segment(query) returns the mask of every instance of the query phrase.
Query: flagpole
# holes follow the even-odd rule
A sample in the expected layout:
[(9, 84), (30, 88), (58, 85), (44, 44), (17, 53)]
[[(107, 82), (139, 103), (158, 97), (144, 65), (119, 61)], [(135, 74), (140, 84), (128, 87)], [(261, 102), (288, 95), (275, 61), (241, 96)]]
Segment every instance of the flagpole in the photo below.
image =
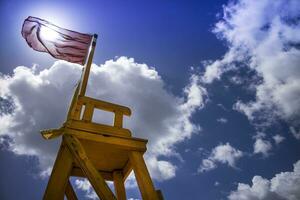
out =
[(87, 61), (86, 65), (84, 69), (83, 76), (80, 85), (80, 89), (79, 96), (83, 96), (85, 95), (88, 81), (90, 70), (92, 62), (95, 49), (96, 45), (96, 43), (98, 35), (96, 34), (94, 34), (92, 39), (92, 43), (90, 49), (87, 59)]

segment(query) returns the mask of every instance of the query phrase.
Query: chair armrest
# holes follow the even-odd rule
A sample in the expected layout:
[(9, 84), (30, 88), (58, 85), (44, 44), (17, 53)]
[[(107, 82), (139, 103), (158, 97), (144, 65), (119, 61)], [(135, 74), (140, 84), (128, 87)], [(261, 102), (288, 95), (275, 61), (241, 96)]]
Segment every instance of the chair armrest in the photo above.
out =
[(80, 104), (88, 105), (89, 104), (93, 105), (93, 107), (107, 111), (116, 113), (120, 113), (124, 115), (130, 116), (131, 115), (131, 111), (130, 108), (116, 104), (111, 103), (100, 100), (85, 96), (81, 96), (78, 101), (79, 101)]

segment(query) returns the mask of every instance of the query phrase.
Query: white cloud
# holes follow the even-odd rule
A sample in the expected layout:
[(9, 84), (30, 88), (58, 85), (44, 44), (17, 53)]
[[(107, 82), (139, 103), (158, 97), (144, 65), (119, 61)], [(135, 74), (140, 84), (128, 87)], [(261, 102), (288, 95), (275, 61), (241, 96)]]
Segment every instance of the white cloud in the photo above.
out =
[(220, 118), (218, 118), (217, 121), (218, 122), (222, 124), (224, 124), (228, 122), (228, 120), (226, 118), (222, 117)]
[[(134, 62), (132, 58), (121, 57), (116, 60), (110, 60), (101, 66), (93, 65), (91, 71), (87, 95), (131, 107), (134, 114), (129, 118), (125, 118), (125, 126), (133, 131), (133, 136), (149, 139), (148, 150), (145, 156), (150, 168), (151, 175), (158, 180), (170, 179), (175, 176), (176, 167), (168, 161), (157, 158), (161, 155), (168, 156), (177, 155), (174, 145), (189, 138), (200, 130), (199, 126), (191, 122), (192, 113), (204, 106), (206, 91), (199, 84), (199, 79), (196, 75), (192, 75), (188, 86), (184, 88), (182, 96), (176, 96), (166, 90), (165, 83), (154, 68)], [(54, 156), (56, 155), (60, 141), (58, 139), (47, 141), (42, 139), (38, 130), (59, 127), (65, 119), (67, 108), (75, 85), (81, 74), (81, 66), (57, 60), (49, 69), (39, 71), (35, 68), (30, 68), (22, 66), (16, 68), (11, 76), (0, 76), (0, 97), (12, 99), (16, 109), (12, 113), (0, 116), (1, 127), (0, 135), (8, 135), (12, 140), (10, 144), (10, 150), (20, 155), (31, 155), (38, 156), (41, 170), (49, 170), (49, 166), (53, 165)], [(97, 116), (95, 121), (108, 121), (104, 116)]]
[(283, 172), (276, 174), (273, 178), (269, 180), (264, 178), (260, 176), (254, 176), (252, 180), (252, 186), (247, 184), (241, 183), (238, 184), (237, 190), (231, 192), (227, 199), (232, 200), (296, 200), (300, 199), (300, 160), (294, 164), (294, 170), (291, 172)]
[(166, 180), (164, 179), (169, 179), (175, 176), (176, 170), (176, 166), (175, 166), (171, 163), (167, 161), (161, 160), (157, 160), (157, 158), (156, 157), (152, 157), (147, 159), (147, 166), (149, 169), (152, 176), (156, 177), (156, 180), (161, 181)]
[(198, 169), (198, 173), (201, 172), (201, 173), (204, 172), (212, 170), (216, 168), (217, 166), (216, 161), (213, 160), (209, 158), (207, 159), (203, 159), (201, 164), (199, 168)]
[(267, 157), (269, 154), (269, 152), (272, 148), (272, 144), (268, 141), (261, 138), (257, 138), (253, 146), (254, 150), (254, 154), (259, 154), (260, 152), (263, 156)]
[[(255, 72), (262, 80), (254, 83), (256, 94), (255, 101), (247, 102), (238, 101), (235, 107), (248, 116), (249, 120), (263, 119), (270, 122), (277, 118), (281, 118), (290, 122), (299, 127), (300, 123), (300, 70), (299, 66), (300, 62), (300, 50), (299, 46), (300, 40), (300, 25), (299, 21), (300, 5), (300, 1), (296, 0), (279, 0), (275, 2), (271, 0), (251, 1), (253, 0), (240, 0), (230, 3), (224, 7), (224, 11), (223, 18), (215, 24), (214, 32), (220, 39), (225, 40), (228, 45), (228, 50), (222, 58), (213, 62), (205, 62), (206, 70), (202, 80), (208, 84), (217, 79), (220, 79), (223, 73), (229, 70), (240, 70), (246, 66)], [(268, 125), (269, 123), (263, 124)]]
[(295, 128), (295, 127), (290, 126), (292, 127), (289, 128), (291, 132), (296, 139), (300, 140), (300, 130), (297, 132)]
[(125, 182), (125, 188), (128, 189), (137, 188), (137, 184), (134, 173), (132, 171), (128, 176)]
[(93, 188), (90, 183), (87, 179), (77, 179), (76, 178), (75, 183), (76, 188), (85, 192), (85, 197), (89, 199), (93, 199), (94, 200), (99, 199), (97, 195), (93, 189)]
[(234, 167), (235, 169), (235, 164), (237, 160), (241, 158), (243, 156), (243, 152), (233, 147), (228, 143), (224, 144), (221, 144), (212, 149), (212, 150), (208, 158), (202, 160), (202, 162), (198, 170), (199, 173), (209, 171), (216, 168), (218, 163), (226, 164), (231, 167)]
[(278, 144), (285, 140), (285, 137), (282, 136), (278, 134), (274, 136), (273, 137), (273, 138), (276, 144)]

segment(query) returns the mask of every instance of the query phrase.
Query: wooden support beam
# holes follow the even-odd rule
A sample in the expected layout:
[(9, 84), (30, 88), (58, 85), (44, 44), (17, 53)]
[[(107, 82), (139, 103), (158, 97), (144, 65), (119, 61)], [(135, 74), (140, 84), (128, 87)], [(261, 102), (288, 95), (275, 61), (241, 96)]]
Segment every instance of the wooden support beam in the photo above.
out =
[[(86, 178), (86, 177), (82, 170), (80, 169), (82, 168), (74, 167), (73, 168), (70, 175), (73, 176), (82, 177)], [(113, 176), (112, 172), (103, 171), (99, 171), (98, 169), (98, 173), (100, 173), (102, 177), (106, 180), (111, 181), (113, 181)]]
[(118, 200), (126, 200), (126, 192), (124, 184), (122, 171), (114, 171), (113, 174), (113, 179), (115, 191), (116, 195)]
[(64, 133), (66, 134), (73, 135), (80, 139), (89, 140), (102, 143), (111, 145), (118, 148), (128, 150), (145, 152), (146, 150), (146, 146), (147, 140), (136, 138), (130, 138), (114, 136), (107, 136), (95, 134), (87, 132), (82, 133), (84, 132), (81, 131), (68, 128), (65, 128)]
[(85, 66), (81, 82), (80, 90), (79, 94), (80, 96), (84, 96), (85, 95), (88, 81), (90, 70), (92, 62), (95, 49), (96, 45), (97, 35), (95, 34), (92, 39), (92, 43), (91, 48), (88, 55), (87, 60), (86, 66)]
[(65, 192), (65, 194), (68, 200), (78, 200), (78, 199), (74, 190), (73, 189), (73, 188), (69, 180), (68, 180)]
[(143, 154), (140, 152), (136, 152), (132, 151), (134, 152), (130, 152), (130, 161), (132, 165), (135, 175), (143, 200), (158, 200), (158, 197), (156, 192), (152, 181), (149, 173), (147, 169), (147, 167), (143, 158)]
[(50, 177), (48, 183), (43, 199), (46, 200), (54, 200), (52, 199), (59, 200), (63, 200), (64, 198), (65, 190), (72, 167), (72, 163), (73, 161), (72, 156), (68, 149), (64, 144), (62, 144), (59, 151)]
[(91, 122), (92, 120), (94, 110), (94, 106), (91, 104), (87, 104), (85, 105), (85, 109), (84, 111), (82, 120), (86, 122)]
[(76, 106), (75, 104), (75, 109), (73, 114), (72, 115), (71, 119), (78, 120), (80, 120), (81, 115), (83, 106), (84, 105), (79, 102), (77, 102)]
[(156, 190), (157, 195), (159, 200), (164, 200), (163, 194), (162, 194), (161, 190)]
[(63, 129), (48, 129), (46, 130), (42, 130), (41, 133), (44, 139), (48, 139), (47, 140), (55, 138), (63, 134)]
[(130, 116), (131, 115), (131, 111), (128, 107), (112, 103), (100, 100), (85, 96), (80, 96), (79, 98), (79, 102), (83, 104), (90, 104), (94, 105), (95, 108), (111, 112), (120, 112), (124, 115)]
[(124, 183), (131, 172), (132, 170), (132, 166), (130, 160), (129, 159), (123, 168), (122, 167), (123, 179)]
[(114, 122), (114, 126), (118, 128), (122, 128), (123, 124), (123, 114), (120, 112), (115, 112)]
[(71, 102), (69, 106), (69, 108), (67, 116), (67, 120), (72, 119), (75, 114), (76, 105), (78, 100), (78, 96), (80, 87), (80, 82), (78, 83), (73, 95)]
[(114, 195), (106, 183), (104, 179), (98, 172), (95, 168), (92, 163), (87, 156), (79, 140), (75, 137), (71, 135), (64, 135), (64, 140), (68, 148), (72, 154), (76, 162), (81, 168), (93, 187), (98, 196), (103, 200), (116, 200), (115, 196)]
[(96, 134), (108, 134), (127, 137), (131, 137), (131, 131), (127, 129), (114, 127), (112, 126), (101, 124), (94, 123), (81, 121), (82, 120), (69, 120), (66, 124), (67, 127), (74, 129), (90, 132), (92, 132)]

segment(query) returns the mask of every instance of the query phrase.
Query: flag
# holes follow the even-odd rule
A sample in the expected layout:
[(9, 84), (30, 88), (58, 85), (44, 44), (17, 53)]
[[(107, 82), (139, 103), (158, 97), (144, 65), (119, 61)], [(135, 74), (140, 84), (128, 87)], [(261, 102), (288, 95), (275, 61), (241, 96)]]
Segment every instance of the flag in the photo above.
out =
[(70, 62), (79, 64), (84, 65), (87, 55), (93, 36), (93, 35), (81, 33), (59, 27), (45, 20), (30, 16), (24, 21), (22, 28), (22, 35), (30, 47), (37, 51), (44, 52), (48, 53), (55, 58), (65, 60)]

